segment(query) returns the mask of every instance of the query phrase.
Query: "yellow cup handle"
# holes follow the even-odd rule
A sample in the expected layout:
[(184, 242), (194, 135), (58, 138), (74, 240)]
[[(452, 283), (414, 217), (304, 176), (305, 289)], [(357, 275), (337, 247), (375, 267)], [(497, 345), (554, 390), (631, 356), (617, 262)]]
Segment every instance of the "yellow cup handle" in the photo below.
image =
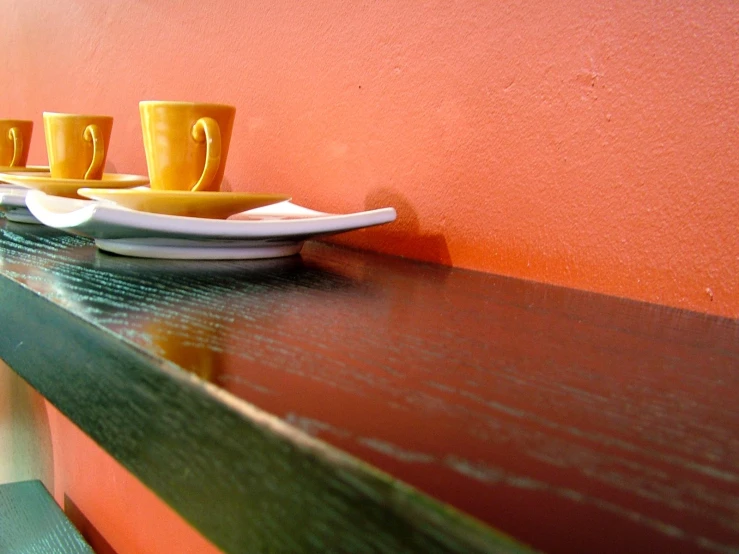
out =
[(22, 157), (24, 144), (22, 135), (18, 127), (12, 127), (9, 131), (8, 135), (8, 139), (13, 141), (13, 145), (14, 151), (12, 160), (9, 166), (14, 167), (19, 165)]
[(221, 163), (221, 137), (219, 125), (213, 118), (207, 117), (202, 117), (196, 121), (192, 129), (192, 138), (199, 143), (206, 142), (206, 157), (202, 175), (196, 184), (192, 187), (191, 191), (210, 190)]
[(101, 169), (105, 155), (105, 146), (99, 128), (96, 124), (89, 124), (84, 131), (84, 139), (89, 142), (92, 141), (93, 149), (93, 156), (89, 167), (84, 176), (85, 180), (93, 179), (92, 175), (96, 175)]

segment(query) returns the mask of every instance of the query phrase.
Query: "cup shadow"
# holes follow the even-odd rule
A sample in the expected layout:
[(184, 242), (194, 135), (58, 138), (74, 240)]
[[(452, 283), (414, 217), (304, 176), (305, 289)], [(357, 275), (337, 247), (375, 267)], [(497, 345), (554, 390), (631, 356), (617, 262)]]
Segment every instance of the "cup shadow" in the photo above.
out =
[(116, 165), (110, 160), (106, 160), (106, 163), (104, 169), (104, 173), (111, 173), (113, 174), (118, 173)]
[(355, 246), (361, 248), (430, 262), (451, 267), (452, 261), (444, 234), (437, 233), (431, 234), (422, 232), (417, 212), (411, 202), (403, 195), (393, 189), (385, 188), (378, 188), (369, 192), (365, 199), (364, 209), (370, 210), (388, 207), (394, 207), (398, 215), (394, 222), (380, 226), (352, 232), (350, 241), (341, 237), (331, 238), (330, 242)]
[(64, 498), (64, 512), (86, 541), (92, 547), (96, 554), (117, 554), (111, 545), (107, 541), (102, 534), (89, 520), (74, 502), (65, 493)]

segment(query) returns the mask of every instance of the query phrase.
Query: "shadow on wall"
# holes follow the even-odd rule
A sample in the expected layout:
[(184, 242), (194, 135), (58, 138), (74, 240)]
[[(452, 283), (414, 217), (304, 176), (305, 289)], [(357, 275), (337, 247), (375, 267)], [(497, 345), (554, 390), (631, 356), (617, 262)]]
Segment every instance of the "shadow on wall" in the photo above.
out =
[(117, 168), (115, 164), (110, 160), (106, 160), (105, 168), (104, 169), (104, 173), (118, 173)]
[(419, 219), (416, 211), (408, 199), (397, 191), (385, 188), (371, 190), (365, 199), (365, 209), (369, 210), (393, 206), (398, 214), (395, 222), (377, 227), (361, 230), (331, 238), (330, 242), (337, 244), (345, 244), (364, 249), (374, 250), (450, 266), (451, 258), (445, 237), (441, 234), (424, 234), (421, 229)]
[(117, 554), (113, 548), (105, 539), (102, 535), (91, 523), (69, 497), (65, 493), (64, 498), (64, 512), (86, 541), (92, 547), (96, 554)]

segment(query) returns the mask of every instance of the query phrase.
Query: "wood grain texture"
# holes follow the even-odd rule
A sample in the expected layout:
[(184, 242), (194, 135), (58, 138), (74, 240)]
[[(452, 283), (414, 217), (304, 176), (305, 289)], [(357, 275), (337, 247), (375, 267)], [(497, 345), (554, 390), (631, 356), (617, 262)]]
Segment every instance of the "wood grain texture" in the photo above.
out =
[[(136, 335), (136, 323), (125, 323), (127, 308), (141, 309), (146, 305), (83, 293), (80, 280), (65, 272), (84, 259), (92, 263), (92, 282), (103, 285), (99, 278), (109, 273), (98, 265), (123, 262), (121, 288), (153, 293), (156, 298), (173, 291), (164, 304), (189, 310), (180, 294), (190, 288), (193, 270), (199, 280), (224, 292), (231, 284), (216, 284), (217, 265), (177, 264), (162, 275), (155, 265), (130, 267), (124, 258), (99, 257), (88, 241), (61, 235), (42, 228), (6, 225), (1, 241), (0, 303), (3, 307), (3, 331), (0, 335), (0, 357), (88, 434), (207, 537), (227, 552), (527, 552), (526, 548), (366, 464), (335, 449), (193, 375), (157, 355), (126, 340)], [(274, 268), (258, 264), (225, 265), (238, 282), (272, 280)], [(120, 333), (108, 331), (102, 323), (107, 317), (124, 318)], [(164, 280), (160, 284), (146, 283), (134, 276), (143, 270)], [(175, 328), (192, 316), (167, 314)], [(189, 349), (183, 363), (204, 349)], [(100, 317), (86, 318), (89, 308)], [(67, 296), (67, 284), (77, 292)], [(135, 278), (127, 283), (127, 271)], [(111, 291), (120, 286), (110, 282)]]
[(40, 480), (32, 480), (0, 485), (0, 553), (9, 554), (95, 554), (87, 544), (44, 487)]
[(459, 514), (458, 510), (547, 552), (736, 552), (739, 547), (739, 374), (739, 325), (737, 321), (511, 279), (310, 244), (301, 257), (275, 261), (198, 263), (126, 259), (101, 254), (86, 240), (39, 228), (7, 223), (0, 239), (0, 302), (4, 304), (0, 356), (67, 415), (214, 542), (233, 552), (247, 541), (266, 550), (276, 539), (278, 551), (325, 549), (339, 551), (514, 551), (516, 546)]

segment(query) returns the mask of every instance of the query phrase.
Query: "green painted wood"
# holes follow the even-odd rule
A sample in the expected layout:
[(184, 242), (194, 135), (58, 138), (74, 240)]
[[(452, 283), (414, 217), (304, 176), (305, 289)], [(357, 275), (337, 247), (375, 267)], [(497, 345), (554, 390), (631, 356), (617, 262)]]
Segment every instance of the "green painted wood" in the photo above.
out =
[(6, 224), (0, 237), (1, 357), (192, 524), (227, 551), (444, 552), (510, 552), (523, 550), (493, 528), (546, 552), (733, 552), (739, 545), (739, 412), (739, 325), (737, 321), (489, 275), (434, 266), (309, 243), (301, 257), (275, 261), (195, 263), (127, 259), (101, 254), (88, 241), (39, 227)]
[[(6, 227), (3, 238), (12, 238), (24, 268), (11, 264), (10, 250), (4, 250), (0, 294), (3, 311), (0, 356), (43, 395), (206, 536), (226, 552), (503, 552), (528, 552), (526, 548), (455, 510), (426, 496), (374, 468), (241, 401), (126, 340), (126, 332), (112, 333), (74, 310), (75, 300), (65, 294), (62, 280), (45, 271), (40, 258), (49, 255), (50, 268), (64, 266), (81, 254), (105, 262), (117, 263), (120, 258), (98, 259), (85, 241), (23, 226), (23, 235), (10, 235)], [(109, 299), (91, 298), (95, 312), (125, 317), (126, 301), (109, 304)], [(180, 294), (166, 271), (162, 285), (138, 289)], [(186, 273), (202, 274), (200, 265), (185, 264)], [(249, 264), (245, 271), (264, 266)]]
[(0, 485), (0, 552), (6, 554), (94, 554), (90, 547), (67, 518), (39, 480), (32, 480)]

